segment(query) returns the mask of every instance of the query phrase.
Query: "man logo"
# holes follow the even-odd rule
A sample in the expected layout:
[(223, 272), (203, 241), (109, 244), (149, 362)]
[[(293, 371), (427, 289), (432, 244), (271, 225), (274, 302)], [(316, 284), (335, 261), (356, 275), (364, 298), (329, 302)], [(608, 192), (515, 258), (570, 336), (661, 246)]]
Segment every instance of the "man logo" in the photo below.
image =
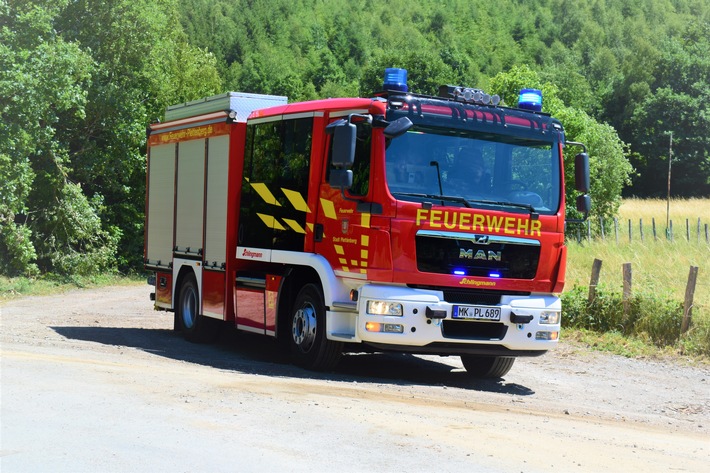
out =
[(502, 261), (502, 251), (494, 251), (490, 250), (487, 252), (483, 250), (478, 250), (474, 256), (473, 249), (468, 249), (468, 250), (461, 248), (459, 255), (459, 259), (485, 260), (486, 261)]

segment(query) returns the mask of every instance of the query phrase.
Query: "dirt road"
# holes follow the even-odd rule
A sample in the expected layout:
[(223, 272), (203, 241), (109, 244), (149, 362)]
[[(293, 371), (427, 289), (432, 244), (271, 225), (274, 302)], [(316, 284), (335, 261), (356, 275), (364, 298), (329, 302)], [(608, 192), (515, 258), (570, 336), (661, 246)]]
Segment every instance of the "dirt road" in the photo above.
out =
[(520, 359), (502, 381), (480, 381), (469, 379), (457, 358), (364, 354), (346, 356), (335, 373), (317, 374), (293, 367), (277, 346), (265, 339), (227, 331), (215, 345), (194, 345), (172, 332), (172, 316), (151, 310), (148, 286), (78, 291), (59, 296), (18, 299), (0, 307), (0, 470), (4, 472), (169, 472), (220, 471), (467, 472), (707, 471), (710, 460), (710, 368), (622, 358), (596, 353), (562, 342), (560, 349), (538, 359)]

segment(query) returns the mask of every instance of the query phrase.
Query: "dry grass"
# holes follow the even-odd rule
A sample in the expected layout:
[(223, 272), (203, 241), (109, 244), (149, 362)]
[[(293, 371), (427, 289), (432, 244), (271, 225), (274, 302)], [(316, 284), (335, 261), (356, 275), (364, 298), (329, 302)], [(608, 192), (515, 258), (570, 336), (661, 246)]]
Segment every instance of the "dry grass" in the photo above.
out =
[[(641, 218), (650, 222), (653, 217), (657, 222), (665, 224), (668, 208), (668, 204), (666, 200), (658, 199), (642, 199), (632, 198), (623, 200), (619, 213), (620, 219), (631, 219), (636, 222)], [(708, 224), (710, 219), (710, 199), (695, 199), (671, 199), (670, 204), (670, 218), (679, 223), (688, 219), (692, 222), (696, 222), (699, 217)]]
[[(706, 327), (710, 326), (710, 245), (705, 238), (705, 225), (710, 223), (710, 199), (672, 200), (670, 204), (670, 218), (673, 222), (674, 236), (672, 241), (666, 238), (665, 230), (666, 216), (666, 200), (656, 200), (628, 199), (623, 202), (620, 211), (618, 244), (612, 224), (606, 223), (606, 238), (585, 239), (580, 243), (573, 241), (568, 244), (568, 266), (565, 293), (576, 286), (588, 287), (593, 260), (598, 259), (603, 261), (600, 284), (614, 291), (621, 292), (623, 284), (622, 267), (624, 263), (632, 263), (633, 292), (649, 294), (661, 300), (672, 300), (682, 304), (684, 300), (690, 267), (695, 265), (699, 268), (694, 297), (693, 320)], [(651, 228), (651, 219), (655, 219), (658, 238), (654, 240)], [(645, 239), (641, 242), (639, 224), (639, 219), (643, 220)], [(632, 239), (628, 237), (628, 219), (632, 220)], [(690, 238), (686, 236), (686, 218), (689, 222)], [(697, 220), (701, 221), (701, 232), (697, 232)]]

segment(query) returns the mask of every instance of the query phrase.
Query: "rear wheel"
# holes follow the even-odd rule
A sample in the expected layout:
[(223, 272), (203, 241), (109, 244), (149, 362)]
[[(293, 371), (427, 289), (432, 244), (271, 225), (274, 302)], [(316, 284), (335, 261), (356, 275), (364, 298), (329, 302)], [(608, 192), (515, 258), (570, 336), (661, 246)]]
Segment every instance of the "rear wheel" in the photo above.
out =
[(185, 339), (194, 342), (205, 342), (212, 341), (217, 336), (217, 327), (212, 321), (199, 314), (200, 303), (199, 292), (194, 274), (191, 273), (183, 278), (178, 297), (178, 303), (176, 308), (178, 323)]
[(464, 366), (469, 375), (480, 378), (499, 378), (505, 376), (513, 366), (515, 359), (514, 357), (492, 356), (462, 355), (461, 359)]
[(317, 285), (307, 284), (299, 292), (292, 307), (290, 320), (291, 324), (290, 350), (295, 361), (300, 366), (311, 370), (322, 371), (332, 369), (339, 361), (343, 347), (342, 343), (327, 339), (325, 323), (325, 306), (321, 290)]

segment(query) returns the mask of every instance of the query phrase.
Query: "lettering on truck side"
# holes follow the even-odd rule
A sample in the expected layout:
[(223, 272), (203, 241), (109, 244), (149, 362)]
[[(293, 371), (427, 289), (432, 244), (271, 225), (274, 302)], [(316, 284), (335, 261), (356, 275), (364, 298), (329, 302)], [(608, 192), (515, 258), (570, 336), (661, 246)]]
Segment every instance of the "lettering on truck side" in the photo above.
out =
[(431, 228), (442, 228), (450, 230), (496, 232), (502, 232), (510, 235), (541, 236), (542, 221), (533, 220), (517, 217), (497, 217), (488, 215), (464, 213), (455, 211), (441, 210), (430, 210), (417, 208), (416, 222), (417, 226), (427, 225)]

